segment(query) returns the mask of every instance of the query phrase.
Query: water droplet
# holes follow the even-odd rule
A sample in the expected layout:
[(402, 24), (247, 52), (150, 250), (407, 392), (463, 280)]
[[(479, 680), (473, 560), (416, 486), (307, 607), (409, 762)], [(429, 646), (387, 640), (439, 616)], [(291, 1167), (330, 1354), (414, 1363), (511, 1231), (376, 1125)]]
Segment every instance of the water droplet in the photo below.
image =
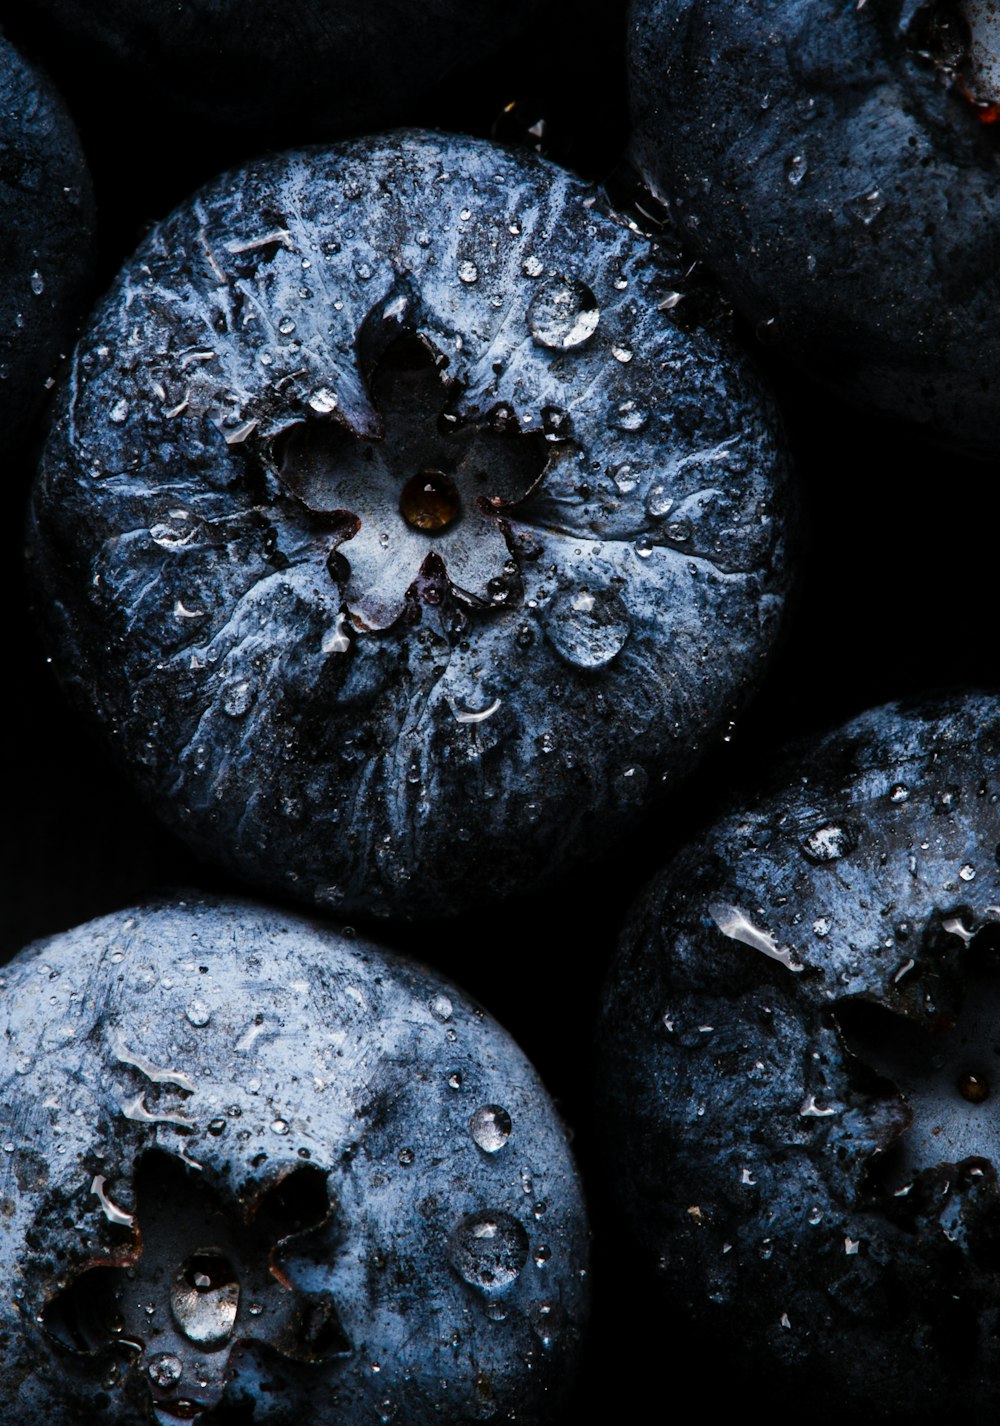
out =
[(976, 873), (975, 868), (970, 864), (964, 864), (959, 871), (959, 878), (965, 882), (970, 882), (975, 879)]
[(254, 701), (255, 695), (252, 685), (246, 680), (240, 680), (226, 686), (223, 692), (223, 709), (228, 716), (236, 718), (242, 717), (248, 712)]
[(412, 528), (427, 532), (434, 532), (448, 528), (460, 514), (461, 504), (457, 488), (453, 480), (445, 473), (431, 469), (427, 469), (410, 478), (404, 485), (400, 496), (399, 509), (404, 519)]
[(512, 1132), (512, 1122), (510, 1116), (503, 1107), (495, 1105), (489, 1105), (478, 1108), (471, 1118), (469, 1127), (471, 1136), (479, 1148), (490, 1154), (496, 1153), (506, 1145)]
[(629, 494), (635, 489), (638, 483), (638, 477), (633, 467), (627, 463), (618, 466), (613, 469), (612, 473), (615, 484), (620, 493)]
[(836, 861), (849, 854), (856, 845), (856, 837), (850, 828), (833, 823), (826, 823), (808, 833), (800, 842), (800, 847), (806, 858), (817, 865)]
[(969, 1103), (978, 1105), (984, 1102), (989, 1096), (989, 1084), (983, 1076), (968, 1072), (962, 1074), (958, 1082), (959, 1094)]
[(161, 1353), (152, 1357), (147, 1366), (147, 1373), (155, 1385), (162, 1390), (169, 1390), (180, 1380), (183, 1370), (181, 1361), (177, 1356), (167, 1353)]
[(342, 613), (337, 616), (335, 626), (324, 635), (321, 646), (322, 652), (326, 654), (339, 653), (346, 653), (350, 648), (350, 639), (346, 631), (347, 616)]
[(631, 362), (633, 358), (633, 353), (631, 349), (618, 345), (614, 345), (611, 349), (612, 355), (620, 364), (627, 364)]
[(281, 335), (289, 335), (295, 331), (296, 324), (293, 319), (289, 317), (285, 317), (280, 320), (278, 324), (278, 330)]
[(908, 800), (909, 796), (909, 789), (904, 783), (895, 783), (890, 790), (890, 800), (894, 803), (902, 803)]
[(723, 903), (714, 903), (707, 908), (709, 915), (723, 935), (760, 952), (784, 965), (793, 972), (801, 972), (804, 967), (800, 959), (791, 948), (780, 948), (771, 934), (755, 926), (738, 907)]
[(457, 1091), (462, 1088), (462, 1077), (461, 1073), (456, 1071), (452, 1073), (448, 1076), (447, 1082), (450, 1088)]
[(44, 280), (40, 271), (36, 270), (31, 273), (30, 282), (31, 290), (34, 295), (39, 296), (44, 292)]
[(639, 557), (644, 559), (648, 558), (652, 555), (654, 548), (654, 542), (650, 536), (646, 535), (641, 535), (634, 543), (634, 548), (636, 553)]
[(873, 183), (866, 189), (847, 200), (844, 206), (850, 217), (866, 227), (870, 226), (885, 208), (887, 200), (877, 185)]
[(479, 271), (476, 263), (470, 260), (464, 260), (458, 264), (458, 275), (461, 282), (467, 285), (473, 285), (478, 281), (479, 275)]
[(522, 263), (522, 270), (527, 277), (535, 279), (542, 276), (544, 271), (544, 267), (541, 261), (535, 255), (529, 255)]
[(402, 1166), (407, 1167), (411, 1166), (415, 1160), (415, 1154), (412, 1148), (407, 1147), (400, 1150), (398, 1154), (398, 1161)]
[(239, 1284), (230, 1263), (217, 1250), (207, 1249), (193, 1254), (184, 1265), (173, 1284), (170, 1301), (172, 1314), (177, 1327), (190, 1342), (203, 1347), (219, 1346), (231, 1337), (236, 1322), (240, 1292)]
[(802, 183), (808, 172), (808, 163), (805, 157), (799, 153), (788, 159), (785, 166), (785, 175), (788, 183), (793, 187), (797, 187)]
[(122, 396), (112, 407), (109, 414), (109, 419), (116, 424), (122, 424), (127, 420), (130, 408), (128, 400)]
[(599, 323), (600, 313), (596, 298), (590, 288), (578, 279), (556, 276), (546, 280), (535, 293), (527, 309), (527, 322), (534, 341), (549, 350), (572, 350), (582, 346), (593, 337)]
[(271, 1130), (276, 1134), (282, 1136), (287, 1135), (289, 1131), (289, 1125), (283, 1118), (276, 1118), (271, 1124)]
[(674, 502), (672, 497), (668, 495), (665, 486), (659, 484), (652, 487), (648, 493), (646, 505), (647, 512), (651, 518), (660, 519), (666, 516), (673, 506)]
[(649, 422), (649, 412), (632, 400), (627, 400), (619, 404), (611, 423), (615, 428), (623, 431), (632, 432), (641, 431)]
[(327, 414), (333, 411), (338, 406), (338, 398), (335, 392), (326, 387), (320, 387), (309, 396), (308, 403), (312, 410), (320, 414)]
[(189, 1004), (185, 1011), (185, 1015), (190, 1024), (197, 1028), (203, 1028), (209, 1024), (211, 1017), (210, 1009), (203, 1001), (196, 999)]
[(539, 1245), (535, 1250), (534, 1255), (534, 1259), (536, 1266), (542, 1267), (550, 1261), (552, 1254), (551, 1248), (546, 1245)]
[(428, 1006), (431, 1015), (440, 1022), (445, 1023), (451, 1019), (453, 1012), (453, 1003), (447, 995), (439, 993), (429, 1001)]
[(448, 1254), (451, 1265), (461, 1278), (472, 1286), (487, 1294), (502, 1290), (517, 1279), (527, 1260), (528, 1242), (526, 1231), (520, 1223), (509, 1214), (485, 1212), (465, 1218), (454, 1231), (449, 1239)]
[(560, 656), (573, 666), (584, 668), (598, 668), (610, 662), (623, 648), (629, 636), (631, 621), (628, 611), (619, 594), (612, 590), (567, 589), (556, 594), (541, 613), (541, 621), (547, 637)]

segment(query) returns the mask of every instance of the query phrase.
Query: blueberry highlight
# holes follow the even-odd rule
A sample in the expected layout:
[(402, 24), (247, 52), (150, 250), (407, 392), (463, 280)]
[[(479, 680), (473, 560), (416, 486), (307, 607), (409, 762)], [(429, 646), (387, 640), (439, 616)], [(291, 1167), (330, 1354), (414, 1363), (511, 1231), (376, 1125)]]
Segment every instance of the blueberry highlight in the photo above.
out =
[(198, 850), (260, 886), (351, 916), (435, 916), (541, 885), (570, 864), (611, 845), (650, 798), (685, 777), (756, 687), (776, 636), (788, 586), (789, 495), (784, 441), (770, 400), (736, 346), (720, 301), (682, 325), (662, 294), (686, 292), (686, 259), (609, 212), (599, 193), (544, 160), (476, 140), (413, 132), (264, 159), (220, 178), (158, 227), (121, 274), (78, 347), (35, 490), (31, 568), (56, 667), (162, 817)]

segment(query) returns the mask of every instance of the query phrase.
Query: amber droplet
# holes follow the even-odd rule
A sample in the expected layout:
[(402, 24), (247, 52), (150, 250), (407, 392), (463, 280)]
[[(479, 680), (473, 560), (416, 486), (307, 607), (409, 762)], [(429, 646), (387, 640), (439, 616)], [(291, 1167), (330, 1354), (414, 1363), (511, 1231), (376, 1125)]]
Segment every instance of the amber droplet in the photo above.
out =
[(983, 1103), (989, 1095), (989, 1087), (987, 1081), (981, 1076), (971, 1073), (965, 1073), (960, 1077), (958, 1085), (959, 1091), (963, 1098), (974, 1105)]
[(443, 472), (431, 469), (422, 471), (407, 481), (403, 488), (400, 499), (400, 513), (410, 526), (425, 532), (435, 532), (446, 528), (454, 522), (460, 512), (460, 498), (454, 482)]

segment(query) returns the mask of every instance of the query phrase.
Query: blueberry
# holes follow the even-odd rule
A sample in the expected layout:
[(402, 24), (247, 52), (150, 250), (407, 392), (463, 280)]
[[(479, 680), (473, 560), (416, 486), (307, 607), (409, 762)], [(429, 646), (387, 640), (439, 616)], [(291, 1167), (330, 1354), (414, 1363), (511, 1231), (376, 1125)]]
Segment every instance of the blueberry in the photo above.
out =
[(76, 325), (88, 296), (94, 252), (94, 212), (88, 172), (71, 119), (51, 85), (0, 36), (0, 342), (0, 438), (6, 450), (23, 437), (40, 408), (61, 359), (72, 346)]
[[(31, 13), (15, 20), (38, 47), (69, 69), (83, 60), (100, 81), (112, 103), (153, 124), (168, 141), (188, 132), (211, 142), (221, 129), (282, 133), (301, 141), (304, 136), (327, 137), (385, 124), (450, 75), (461, 64), (487, 55), (525, 28), (539, 0), (439, 0), (416, 8), (405, 0), (383, 0), (376, 6), (361, 0), (289, 0), (277, 7), (272, 0), (147, 0), (139, 7), (130, 0), (32, 0)], [(91, 110), (101, 105), (101, 95), (84, 95)]]
[(785, 596), (786, 463), (772, 408), (719, 321), (682, 328), (683, 280), (636, 234), (604, 213), (594, 192), (547, 162), (478, 141), (414, 133), (263, 160), (222, 178), (158, 227), (118, 280), (80, 345), (36, 487), (34, 563), (57, 664), (162, 813), (197, 848), (255, 881), (352, 914), (437, 914), (539, 883), (573, 859), (610, 843), (655, 790), (685, 774), (759, 678)]
[(447, 1422), (512, 1417), (531, 1424), (546, 1417), (571, 1383), (587, 1306), (587, 1222), (563, 1127), (532, 1068), (507, 1035), (469, 998), (433, 973), (357, 939), (249, 904), (197, 900), (145, 904), (28, 948), (4, 970), (0, 1000), (0, 1258), (5, 1286), (0, 1311), (0, 1403), (19, 1419), (63, 1426), (199, 1419), (255, 1423)]
[(765, 342), (774, 344), (823, 381), (861, 401), (920, 423), (941, 439), (994, 456), (1000, 441), (1000, 344), (993, 315), (1000, 293), (994, 250), (1000, 228), (1000, 200), (995, 179), (1000, 108), (1000, 28), (992, 0), (894, 0), (890, 3), (834, 4), (829, 0), (761, 0), (735, 5), (722, 0), (635, 0), (631, 18), (630, 71), (636, 161), (671, 207), (693, 248), (712, 265)]
[(607, 987), (601, 1020), (601, 1114), (621, 1205), (673, 1304), (719, 1360), (737, 1361), (774, 1406), (810, 1400), (810, 1420), (951, 1420), (995, 1402), (1000, 1385), (999, 1259), (1000, 921), (998, 890), (1000, 700), (980, 694), (881, 707), (799, 751), (765, 787), (694, 841), (637, 903)]

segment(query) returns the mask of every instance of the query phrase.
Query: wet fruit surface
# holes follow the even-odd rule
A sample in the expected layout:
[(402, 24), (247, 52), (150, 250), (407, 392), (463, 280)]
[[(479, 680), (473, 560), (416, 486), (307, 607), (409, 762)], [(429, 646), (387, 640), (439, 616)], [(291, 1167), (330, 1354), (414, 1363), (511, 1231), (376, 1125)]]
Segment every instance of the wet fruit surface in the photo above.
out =
[(689, 774), (705, 741), (723, 730), (757, 683), (776, 638), (788, 582), (786, 456), (773, 407), (734, 343), (720, 304), (680, 320), (687, 260), (609, 214), (600, 194), (552, 165), (484, 143), (425, 132), (260, 160), (219, 181), (162, 224), (123, 271), (76, 353), (76, 382), (54, 425), (35, 496), (33, 566), (56, 661), (161, 814), (198, 849), (263, 885), (345, 915), (404, 917), (445, 913), (534, 886), (614, 840), (645, 804)]
[(21, 953), (0, 976), (0, 1104), (4, 1105), (0, 1192), (5, 1224), (0, 1259), (10, 1290), (0, 1311), (0, 1405), (37, 1420), (120, 1423), (233, 1420), (260, 1423), (476, 1420), (515, 1411), (526, 1423), (548, 1419), (572, 1378), (588, 1304), (586, 1218), (563, 1126), (536, 1075), (509, 1037), (463, 994), (435, 974), (322, 926), (244, 903), (194, 902), (137, 907)]
[(791, 1400), (807, 1386), (820, 1392), (817, 1419), (840, 1420), (858, 1410), (880, 1420), (941, 1420), (953, 1409), (978, 1410), (993, 1400), (999, 1366), (994, 1325), (1000, 1316), (994, 1247), (1000, 1226), (1000, 1127), (991, 1090), (1000, 1064), (1000, 929), (997, 858), (1000, 790), (993, 772), (1000, 743), (1000, 702), (989, 696), (957, 696), (923, 704), (893, 705), (865, 715), (817, 745), (803, 746), (761, 793), (693, 842), (637, 904), (607, 990), (603, 1019), (603, 1120), (622, 1205), (666, 1289), (747, 1370), (774, 1373), (776, 1400)]

